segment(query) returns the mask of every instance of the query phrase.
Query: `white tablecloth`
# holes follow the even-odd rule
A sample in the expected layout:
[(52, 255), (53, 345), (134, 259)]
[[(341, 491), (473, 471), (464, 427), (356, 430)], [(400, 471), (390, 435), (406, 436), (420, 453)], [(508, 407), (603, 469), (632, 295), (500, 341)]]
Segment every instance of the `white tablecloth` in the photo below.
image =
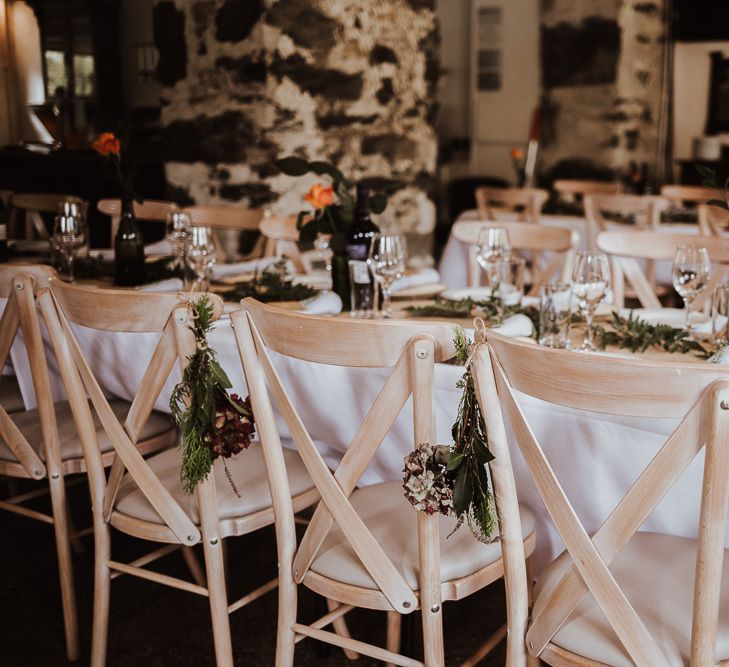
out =
[[(442, 282), (451, 288), (458, 288), (467, 287), (467, 273), (468, 245), (456, 240), (451, 234), (449, 238), (440, 261), (439, 270)], [(577, 233), (579, 239), (578, 250), (587, 250), (589, 235), (588, 223), (584, 218), (569, 216), (542, 215), (539, 223), (547, 226), (568, 229)], [(659, 227), (659, 231), (666, 233), (687, 234), (698, 234), (698, 226), (690, 224), (666, 224)], [(659, 284), (671, 285), (671, 262), (656, 262), (656, 279)], [(477, 210), (470, 210), (462, 213), (456, 221), (477, 221), (481, 219)], [(515, 214), (504, 213), (498, 216), (505, 221), (516, 220)]]
[[(676, 426), (677, 420), (624, 418), (592, 414), (559, 407), (522, 396), (524, 411), (582, 521), (590, 532), (597, 530), (626, 490)], [(386, 369), (344, 369), (285, 358), (274, 354), (273, 358), (294, 403), (328, 464), (335, 467), (387, 376)], [(132, 399), (152, 352), (158, 335), (101, 333), (78, 327), (77, 334), (81, 346), (105, 390), (124, 399)], [(697, 458), (642, 528), (693, 538), (697, 530), (702, 457)], [(412, 410), (410, 400), (361, 479), (361, 485), (402, 478), (403, 456), (412, 448)], [(537, 513), (537, 568), (564, 548), (524, 467), (520, 454), (513, 452), (519, 497)], [(455, 385), (464, 370), (458, 366), (437, 365), (435, 378), (437, 441), (451, 442), (450, 429), (455, 416), (460, 394)], [(238, 393), (246, 394), (241, 366), (229, 321), (221, 320), (209, 338)], [(33, 396), (27, 364), (17, 346), (13, 352), (13, 360), (25, 398)], [(167, 412), (170, 390), (179, 377), (175, 369), (155, 407)], [(57, 399), (63, 395), (57, 377), (53, 383)], [(278, 420), (282, 436), (288, 435), (282, 420)]]

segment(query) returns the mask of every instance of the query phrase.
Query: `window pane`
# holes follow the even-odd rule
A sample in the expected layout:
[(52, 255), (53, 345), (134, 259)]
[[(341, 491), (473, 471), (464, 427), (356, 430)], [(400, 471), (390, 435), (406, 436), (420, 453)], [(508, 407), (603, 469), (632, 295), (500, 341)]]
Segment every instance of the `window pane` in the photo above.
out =
[(92, 55), (82, 55), (74, 54), (73, 59), (74, 80), (76, 96), (92, 96), (94, 93), (94, 60)]
[(47, 77), (47, 95), (52, 96), (54, 95), (58, 87), (63, 87), (67, 92), (68, 88), (67, 74), (64, 61), (64, 53), (61, 51), (51, 50), (47, 50), (44, 54)]

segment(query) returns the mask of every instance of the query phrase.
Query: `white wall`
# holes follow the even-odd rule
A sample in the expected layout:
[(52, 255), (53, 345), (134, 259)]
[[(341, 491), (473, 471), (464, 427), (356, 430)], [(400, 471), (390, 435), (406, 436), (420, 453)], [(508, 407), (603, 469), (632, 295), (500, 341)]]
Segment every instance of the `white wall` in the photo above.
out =
[[(729, 56), (729, 42), (713, 42), (685, 43), (677, 42), (674, 48), (674, 86), (673, 127), (674, 159), (692, 159), (692, 142), (695, 137), (704, 136), (708, 109), (710, 81), (710, 52), (715, 51), (722, 51), (725, 56)], [(729, 143), (729, 135), (719, 135), (725, 143)]]

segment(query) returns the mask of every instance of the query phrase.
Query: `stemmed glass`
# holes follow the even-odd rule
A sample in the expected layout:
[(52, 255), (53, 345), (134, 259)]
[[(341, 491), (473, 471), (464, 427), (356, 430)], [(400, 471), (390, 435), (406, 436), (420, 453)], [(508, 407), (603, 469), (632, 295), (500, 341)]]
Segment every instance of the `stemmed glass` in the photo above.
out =
[(476, 258), (478, 263), (483, 269), (487, 269), (489, 263), (510, 257), (510, 243), (508, 233), (506, 229), (502, 227), (483, 227), (478, 231), (477, 242), (477, 251)]
[(608, 258), (604, 253), (582, 252), (577, 254), (572, 277), (573, 281), (572, 291), (577, 300), (577, 304), (581, 312), (585, 315), (586, 323), (586, 332), (585, 339), (577, 351), (593, 351), (597, 349), (593, 341), (593, 331), (592, 326), (594, 313), (596, 309), (606, 296), (610, 285), (610, 270)]
[(188, 266), (194, 274), (195, 279), (192, 287), (194, 291), (206, 291), (209, 287), (209, 273), (217, 258), (211, 228), (194, 226), (189, 228), (185, 252), (186, 261)]
[(173, 207), (167, 214), (166, 224), (167, 238), (171, 244), (175, 265), (184, 268), (185, 266), (185, 256), (187, 239), (191, 225), (191, 218), (188, 212)]
[(316, 251), (317, 263), (317, 268), (322, 267), (326, 273), (327, 279), (327, 287), (322, 291), (326, 292), (330, 291), (332, 276), (332, 252), (330, 248), (331, 235), (323, 232), (317, 232), (313, 245)]
[(367, 263), (375, 279), (382, 287), (383, 300), (380, 313), (383, 318), (392, 318), (391, 301), (391, 291), (392, 283), (403, 275), (405, 267), (406, 251), (406, 245), (404, 237), (399, 234), (377, 234), (372, 238)]
[(82, 234), (80, 218), (72, 215), (58, 215), (55, 219), (51, 242), (53, 259), (53, 263), (63, 281), (71, 283), (74, 279), (74, 253), (78, 249)]
[(696, 297), (705, 290), (708, 284), (710, 269), (710, 262), (707, 248), (691, 246), (678, 246), (674, 259), (672, 275), (674, 287), (683, 300), (685, 308), (685, 323), (684, 328), (687, 333), (691, 333), (691, 307)]

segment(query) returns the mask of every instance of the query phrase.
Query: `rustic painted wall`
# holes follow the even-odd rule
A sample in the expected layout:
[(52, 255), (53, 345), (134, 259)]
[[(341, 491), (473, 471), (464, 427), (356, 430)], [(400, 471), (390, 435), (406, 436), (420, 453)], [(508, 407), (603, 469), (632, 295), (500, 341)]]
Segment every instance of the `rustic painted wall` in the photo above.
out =
[(625, 170), (630, 160), (648, 163), (652, 169), (660, 169), (659, 148), (665, 32), (664, 24), (665, 0), (542, 0), (542, 57), (544, 96), (546, 109), (543, 125), (541, 167), (543, 171), (564, 169), (565, 163), (577, 159), (589, 161), (597, 168)]
[(353, 179), (376, 177), (403, 184), (392, 198), (387, 220), (409, 234), (411, 253), (428, 257), (436, 213), (431, 197), (438, 147), (432, 124), (435, 87), (438, 75), (438, 26), (432, 0), (157, 0), (154, 9), (155, 40), (160, 52), (159, 71), (168, 180), (180, 198), (200, 203), (237, 203), (250, 206), (270, 205), (276, 213), (290, 214), (302, 208), (301, 197), (314, 180), (293, 180), (278, 173), (272, 164), (275, 158), (290, 154), (332, 161)]

